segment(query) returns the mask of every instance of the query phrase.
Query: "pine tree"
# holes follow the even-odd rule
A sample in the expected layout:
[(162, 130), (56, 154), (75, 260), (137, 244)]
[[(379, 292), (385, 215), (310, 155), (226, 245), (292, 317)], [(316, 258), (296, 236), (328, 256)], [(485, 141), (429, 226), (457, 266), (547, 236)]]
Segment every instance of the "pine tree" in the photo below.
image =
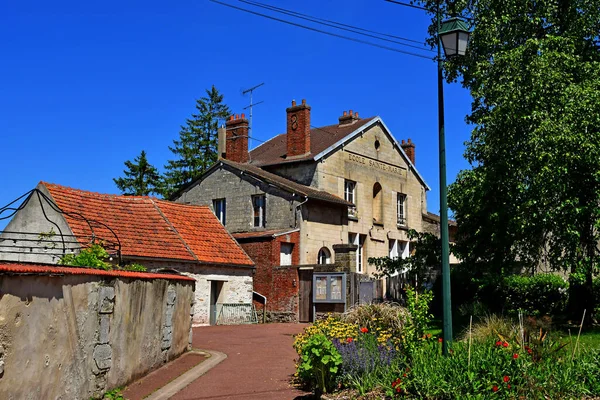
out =
[(213, 85), (210, 90), (206, 90), (206, 96), (196, 101), (196, 113), (191, 116), (181, 128), (178, 140), (173, 141), (174, 146), (168, 147), (177, 158), (173, 160), (169, 160), (165, 168), (163, 195), (167, 199), (178, 190), (206, 171), (217, 159), (217, 134), (219, 123), (227, 118), (231, 113), (229, 107), (223, 103), (223, 96)]
[(142, 150), (140, 155), (135, 158), (133, 162), (128, 160), (124, 163), (127, 168), (124, 172), (125, 177), (115, 178), (113, 180), (121, 192), (126, 195), (133, 195), (146, 196), (152, 193), (158, 194), (160, 191), (160, 177), (156, 168), (147, 162), (146, 152)]

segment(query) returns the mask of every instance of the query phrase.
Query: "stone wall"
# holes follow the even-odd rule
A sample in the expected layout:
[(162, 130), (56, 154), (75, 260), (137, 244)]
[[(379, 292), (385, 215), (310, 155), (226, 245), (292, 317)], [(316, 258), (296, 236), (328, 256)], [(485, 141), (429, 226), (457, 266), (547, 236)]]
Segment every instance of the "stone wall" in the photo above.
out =
[[(180, 196), (176, 201), (182, 203), (187, 203), (197, 205), (207, 205), (212, 208), (214, 199), (226, 198), (226, 220), (225, 227), (230, 233), (241, 232), (292, 228), (296, 226), (295, 213), (297, 202), (291, 194), (264, 183), (246, 174), (242, 174), (236, 170), (230, 169), (226, 166), (221, 166)], [(266, 223), (264, 227), (254, 227), (252, 195), (266, 194)]]
[(157, 274), (109, 272), (76, 268), (26, 267), (21, 272), (9, 268), (8, 275), (6, 268), (0, 270), (0, 350), (3, 366), (0, 370), (0, 399), (88, 399), (101, 396), (107, 390), (123, 386), (182, 354), (191, 346), (191, 306), (193, 301), (194, 281), (170, 274), (157, 279)]

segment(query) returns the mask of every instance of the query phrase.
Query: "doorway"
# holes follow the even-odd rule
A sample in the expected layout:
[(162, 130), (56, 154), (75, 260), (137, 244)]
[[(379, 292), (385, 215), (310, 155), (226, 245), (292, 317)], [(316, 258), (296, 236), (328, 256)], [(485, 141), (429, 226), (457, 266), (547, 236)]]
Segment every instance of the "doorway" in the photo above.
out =
[(312, 286), (313, 270), (298, 270), (299, 274), (299, 322), (313, 322), (313, 315)]

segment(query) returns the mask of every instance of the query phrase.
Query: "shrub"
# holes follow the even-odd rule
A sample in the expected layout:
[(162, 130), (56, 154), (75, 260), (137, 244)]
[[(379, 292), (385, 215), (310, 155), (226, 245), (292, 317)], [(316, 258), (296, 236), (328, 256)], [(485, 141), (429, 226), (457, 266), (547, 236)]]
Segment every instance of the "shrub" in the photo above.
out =
[(341, 320), (354, 326), (367, 327), (370, 332), (375, 334), (380, 344), (383, 344), (391, 340), (398, 343), (403, 334), (404, 326), (408, 316), (408, 310), (396, 303), (386, 302), (383, 303), (377, 303), (358, 305), (351, 308), (340, 316)]
[(500, 291), (505, 307), (505, 311), (510, 314), (515, 315), (522, 310), (525, 314), (534, 316), (545, 315), (560, 315), (565, 313), (568, 299), (568, 282), (560, 276), (553, 274), (538, 274), (531, 276), (523, 276), (515, 275), (504, 278)]
[(403, 343), (406, 351), (410, 352), (415, 349), (419, 341), (423, 338), (424, 332), (427, 328), (431, 320), (432, 316), (429, 311), (429, 304), (433, 298), (433, 294), (431, 291), (419, 293), (410, 288), (407, 288), (406, 293), (406, 301), (408, 316), (404, 329)]
[(105, 249), (99, 244), (94, 244), (88, 248), (82, 249), (77, 255), (71, 254), (67, 254), (60, 259), (58, 263), (62, 265), (84, 267), (107, 270), (112, 270), (112, 265), (105, 261), (109, 258), (109, 255)]
[(315, 334), (310, 336), (302, 348), (302, 353), (300, 357), (300, 362), (298, 366), (298, 375), (302, 381), (310, 385), (318, 394), (322, 393), (326, 393), (335, 387), (337, 377), (339, 373), (339, 367), (342, 362), (341, 356), (330, 340), (324, 334)]
[[(494, 314), (491, 314), (484, 317), (479, 321), (473, 324), (471, 331), (472, 339), (478, 342), (484, 342), (498, 339), (500, 335), (504, 337), (514, 337), (518, 332), (520, 328), (509, 319), (504, 317), (498, 316)], [(467, 341), (470, 333), (467, 329), (462, 335), (461, 340)]]
[(358, 333), (359, 329), (358, 325), (341, 321), (339, 317), (334, 316), (330, 316), (325, 319), (316, 321), (315, 323), (304, 329), (304, 332), (295, 336), (294, 347), (300, 356), (303, 352), (303, 348), (311, 336), (318, 334), (322, 334), (330, 340), (336, 339), (341, 340), (346, 340), (349, 338), (355, 339)]
[(127, 271), (142, 272), (146, 272), (147, 270), (148, 269), (144, 266), (138, 263), (130, 263), (132, 264), (128, 264), (123, 267), (123, 270)]

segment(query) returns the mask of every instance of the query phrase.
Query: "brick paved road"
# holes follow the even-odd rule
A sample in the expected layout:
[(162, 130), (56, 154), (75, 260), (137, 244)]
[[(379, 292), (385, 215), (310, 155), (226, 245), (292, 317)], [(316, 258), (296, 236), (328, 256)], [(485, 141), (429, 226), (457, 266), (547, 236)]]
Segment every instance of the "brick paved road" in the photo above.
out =
[(292, 388), (289, 383), (290, 377), (294, 372), (294, 361), (296, 354), (292, 347), (293, 335), (302, 331), (306, 324), (268, 324), (264, 325), (216, 326), (194, 328), (193, 347), (220, 351), (226, 353), (228, 358), (178, 393), (173, 399), (181, 400), (204, 399), (239, 399), (290, 400), (308, 394)]

